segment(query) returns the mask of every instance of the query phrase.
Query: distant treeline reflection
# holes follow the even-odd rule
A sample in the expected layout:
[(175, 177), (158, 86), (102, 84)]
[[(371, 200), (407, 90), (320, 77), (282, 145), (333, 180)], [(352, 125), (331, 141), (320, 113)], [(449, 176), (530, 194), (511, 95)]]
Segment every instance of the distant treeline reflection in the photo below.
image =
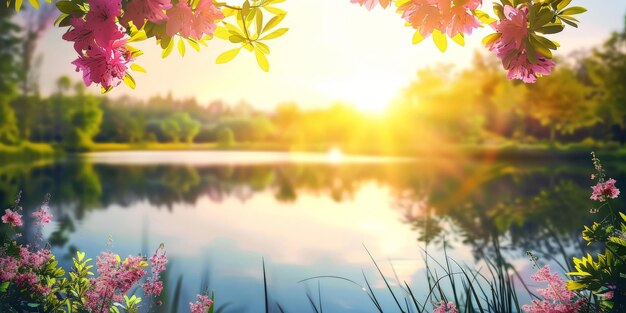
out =
[[(517, 165), (502, 163), (477, 164), (468, 160), (451, 164), (441, 161), (424, 161), (412, 163), (317, 165), (194, 166), (160, 165), (124, 166), (99, 164), (77, 161), (69, 161), (38, 165), (12, 165), (0, 167), (0, 194), (8, 206), (21, 189), (24, 209), (34, 211), (45, 193), (52, 194), (52, 207), (60, 221), (60, 226), (50, 239), (51, 245), (64, 246), (74, 228), (73, 223), (86, 217), (90, 211), (105, 209), (114, 205), (129, 207), (144, 200), (159, 209), (172, 210), (179, 203), (195, 204), (202, 196), (215, 203), (228, 199), (245, 201), (259, 193), (271, 193), (278, 202), (296, 202), (303, 194), (327, 197), (339, 202), (348, 201), (366, 184), (371, 183), (388, 189), (391, 194), (390, 207), (400, 212), (404, 222), (414, 225), (419, 240), (441, 244), (444, 238), (471, 245), (477, 252), (494, 246), (493, 240), (519, 248), (532, 248), (536, 251), (537, 245), (554, 252), (562, 252), (552, 239), (569, 242), (568, 246), (576, 246), (580, 231), (580, 225), (592, 217), (589, 210), (580, 210), (593, 204), (580, 196), (589, 192), (589, 166), (572, 164)], [(611, 171), (625, 177), (625, 169)]]

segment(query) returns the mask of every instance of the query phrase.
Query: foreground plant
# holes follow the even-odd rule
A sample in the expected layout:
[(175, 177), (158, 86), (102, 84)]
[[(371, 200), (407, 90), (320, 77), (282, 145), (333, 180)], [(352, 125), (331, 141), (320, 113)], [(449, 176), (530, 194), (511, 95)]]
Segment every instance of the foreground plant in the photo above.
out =
[(616, 182), (614, 179), (606, 179), (605, 171), (598, 158), (592, 152), (592, 158), (596, 171), (591, 177), (598, 182), (592, 188), (592, 194), (590, 198), (601, 203), (599, 207), (592, 209), (592, 213), (604, 215), (599, 222), (594, 222), (591, 227), (585, 226), (583, 233), (583, 238), (588, 245), (595, 244), (601, 247), (605, 251), (594, 256), (589, 255), (573, 259), (575, 270), (567, 274), (574, 278), (568, 282), (568, 289), (582, 291), (589, 291), (598, 298), (600, 309), (605, 312), (626, 312), (626, 215), (617, 208), (613, 207), (612, 199), (616, 199), (620, 193), (619, 189), (615, 186)]
[[(97, 276), (93, 271), (92, 258), (86, 258), (85, 253), (79, 251), (73, 259), (73, 268), (67, 271), (60, 267), (55, 255), (47, 248), (21, 244), (17, 241), (21, 236), (19, 228), (22, 224), (21, 208), (17, 205), (12, 209), (7, 209), (2, 219), (3, 223), (8, 224), (14, 232), (14, 240), (2, 244), (0, 248), (0, 312), (92, 312), (103, 313), (110, 312), (117, 313), (124, 312), (133, 313), (138, 312), (142, 299), (133, 293), (142, 288), (146, 296), (158, 297), (164, 287), (159, 277), (168, 262), (163, 244), (158, 248), (149, 260), (141, 256), (129, 256), (123, 260), (119, 255), (109, 252), (102, 252), (96, 259)], [(46, 202), (37, 211), (32, 214), (38, 224), (44, 225), (50, 222), (52, 218)], [(151, 266), (149, 277), (145, 270)], [(145, 279), (144, 285), (139, 283)]]

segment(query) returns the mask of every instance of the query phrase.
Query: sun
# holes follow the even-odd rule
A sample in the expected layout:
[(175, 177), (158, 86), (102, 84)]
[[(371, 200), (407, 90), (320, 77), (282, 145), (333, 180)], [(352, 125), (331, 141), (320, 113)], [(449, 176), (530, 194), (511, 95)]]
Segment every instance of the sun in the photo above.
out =
[(354, 106), (359, 111), (369, 115), (380, 115), (384, 113), (392, 100), (396, 98), (402, 86), (401, 82), (373, 78), (378, 75), (352, 75), (341, 80), (336, 80), (323, 84), (320, 89), (328, 98)]

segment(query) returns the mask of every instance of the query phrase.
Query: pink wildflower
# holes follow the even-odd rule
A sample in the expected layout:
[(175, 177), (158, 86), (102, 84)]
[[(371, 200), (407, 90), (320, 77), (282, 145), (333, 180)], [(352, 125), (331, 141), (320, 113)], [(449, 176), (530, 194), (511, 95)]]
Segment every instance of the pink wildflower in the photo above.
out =
[(6, 281), (10, 281), (14, 279), (17, 273), (19, 266), (19, 261), (11, 256), (0, 257), (0, 281), (2, 282)]
[(143, 284), (145, 295), (159, 296), (162, 291), (163, 287), (162, 283), (159, 279), (159, 274), (167, 268), (165, 266), (168, 262), (164, 248), (160, 247), (150, 258), (151, 268), (151, 277)]
[(535, 274), (530, 277), (535, 281), (549, 284), (546, 289), (542, 288), (536, 290), (546, 300), (533, 300), (530, 305), (524, 305), (522, 309), (530, 313), (577, 313), (584, 303), (584, 299), (575, 299), (575, 295), (572, 291), (568, 290), (566, 284), (560, 276), (556, 273), (551, 273), (548, 264), (536, 272)]
[(135, 26), (140, 30), (143, 26), (146, 19), (153, 23), (158, 24), (167, 20), (167, 15), (163, 12), (173, 7), (169, 0), (133, 0), (127, 4), (126, 10), (123, 17), (124, 24), (128, 24), (131, 20)]
[(20, 256), (20, 264), (22, 267), (29, 268), (36, 270), (40, 270), (44, 265), (50, 261), (52, 257), (51, 251), (47, 249), (40, 250), (35, 252), (30, 252), (27, 247), (21, 247), (19, 252)]
[(88, 86), (92, 83), (100, 84), (105, 89), (119, 85), (124, 77), (131, 61), (131, 53), (121, 46), (126, 42), (122, 41), (112, 46), (112, 49), (106, 49), (98, 47), (93, 47), (93, 49), (87, 51), (86, 55), (81, 56), (72, 62), (76, 67), (76, 71), (82, 71), (84, 83)]
[(197, 299), (199, 300), (194, 303), (189, 302), (191, 313), (207, 313), (210, 308), (213, 304), (213, 301), (206, 295), (197, 295)]
[(432, 313), (460, 313), (454, 303), (446, 303), (445, 301), (441, 301), (439, 304), (439, 308), (438, 306)]
[(166, 31), (167, 35), (171, 37), (178, 33), (183, 37), (187, 38), (191, 35), (192, 29), (193, 17), (193, 13), (190, 6), (184, 1), (179, 1), (177, 4), (167, 11), (168, 22), (166, 25)]
[(522, 48), (523, 40), (528, 36), (528, 8), (524, 7), (520, 9), (516, 9), (508, 5), (505, 5), (504, 12), (506, 19), (495, 23), (494, 29), (502, 35), (498, 40), (496, 45), (501, 49), (505, 47), (518, 50)]
[(216, 28), (217, 27), (216, 22), (224, 18), (224, 16), (222, 12), (219, 8), (215, 6), (211, 0), (200, 0), (195, 10), (194, 15), (193, 22), (191, 28), (191, 35), (195, 38), (199, 39), (203, 37), (203, 35), (212, 35)]
[(38, 293), (44, 295), (48, 294), (51, 290), (51, 288), (47, 286), (42, 285), (39, 279), (36, 274), (32, 272), (20, 274), (16, 275), (15, 283), (20, 287), (29, 289)]
[(377, 4), (380, 4), (382, 8), (386, 8), (391, 2), (391, 0), (351, 0), (351, 3), (357, 3), (362, 6), (365, 6), (368, 10), (372, 10)]
[(54, 216), (47, 211), (47, 207), (43, 206), (36, 211), (31, 214), (37, 219), (37, 223), (41, 225), (44, 225), (50, 223), (52, 218)]
[(83, 19), (78, 17), (74, 17), (70, 19), (70, 25), (72, 26), (69, 31), (64, 34), (62, 38), (67, 41), (73, 41), (75, 50), (81, 55), (83, 50), (88, 50), (94, 43), (93, 30), (89, 28)]
[[(615, 179), (610, 179), (604, 182), (600, 182), (594, 186), (592, 186), (593, 192), (590, 199), (599, 201), (604, 202), (608, 198), (614, 199), (618, 197), (620, 193), (619, 189), (615, 187), (615, 183), (616, 183)], [(3, 220), (4, 222), (4, 217)]]
[(23, 224), (21, 219), (23, 215), (21, 215), (15, 211), (9, 210), (11, 209), (6, 209), (5, 211), (5, 215), (1, 217), (2, 222), (10, 225), (13, 227), (21, 227)]

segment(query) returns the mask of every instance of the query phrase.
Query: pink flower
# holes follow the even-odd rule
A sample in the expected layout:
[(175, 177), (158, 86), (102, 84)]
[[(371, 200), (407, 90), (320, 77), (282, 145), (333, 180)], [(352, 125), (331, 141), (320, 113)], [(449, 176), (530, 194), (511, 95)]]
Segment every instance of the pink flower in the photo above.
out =
[(9, 224), (13, 227), (21, 227), (23, 224), (21, 219), (22, 217), (23, 216), (18, 213), (9, 209), (5, 209), (5, 214), (1, 219), (3, 223)]
[(458, 34), (471, 34), (474, 29), (479, 27), (480, 23), (479, 21), (470, 10), (472, 10), (466, 6), (470, 5), (472, 6), (476, 3), (471, 1), (464, 5), (457, 5), (452, 8), (449, 13), (449, 22), (447, 28), (446, 28), (448, 36), (453, 37)]
[(127, 4), (126, 10), (122, 19), (125, 25), (132, 21), (135, 26), (140, 30), (143, 26), (146, 19), (156, 24), (162, 23), (167, 20), (167, 15), (163, 12), (173, 7), (169, 0), (133, 0)]
[(116, 17), (121, 14), (121, 0), (89, 0), (90, 7), (89, 11), (86, 15), (86, 26), (93, 31), (93, 37), (96, 43), (102, 47), (105, 48), (109, 47), (111, 43), (124, 37), (124, 33), (119, 28), (116, 22)]
[(504, 5), (504, 12), (506, 19), (495, 23), (494, 29), (501, 34), (497, 44), (499, 46), (503, 46), (510, 47), (510, 49), (516, 49), (518, 50), (522, 48), (523, 40), (528, 36), (528, 8), (524, 7), (520, 9), (516, 9), (508, 5)]
[(19, 266), (19, 261), (11, 256), (0, 257), (0, 282), (9, 281), (13, 280), (17, 273)]
[(35, 273), (29, 272), (27, 273), (19, 274), (16, 276), (15, 283), (20, 287), (29, 289), (43, 295), (47, 295), (51, 291), (50, 287), (42, 285), (39, 279)]
[[(600, 182), (594, 186), (590, 187), (594, 190), (593, 191), (590, 199), (598, 201), (603, 202), (608, 198), (614, 199), (618, 197), (620, 193), (620, 190), (614, 186), (616, 182), (614, 179), (610, 179), (605, 182)], [(4, 222), (4, 217), (3, 220)]]
[(119, 85), (124, 77), (131, 61), (131, 57), (130, 52), (123, 47), (124, 41), (118, 42), (109, 49), (102, 48), (96, 46), (87, 51), (85, 55), (81, 56), (71, 63), (77, 66), (76, 71), (82, 71), (84, 83), (88, 86), (92, 83), (100, 84), (105, 89)]
[(37, 223), (41, 225), (47, 224), (51, 222), (53, 215), (49, 213), (46, 209), (46, 207), (40, 207), (37, 211), (32, 213), (33, 217), (37, 218)]
[(20, 264), (22, 267), (29, 268), (35, 270), (39, 270), (47, 263), (51, 260), (52, 254), (50, 250), (46, 249), (41, 250), (34, 252), (30, 252), (27, 247), (21, 247), (19, 252), (20, 256)]
[(210, 308), (213, 304), (213, 301), (206, 295), (197, 295), (197, 299), (199, 300), (194, 303), (189, 303), (191, 313), (207, 313)]
[(193, 22), (191, 28), (191, 35), (197, 39), (201, 39), (205, 35), (212, 35), (216, 28), (216, 22), (224, 18), (224, 16), (221, 10), (215, 6), (211, 0), (200, 0), (195, 10), (194, 15)]
[(361, 5), (361, 6), (365, 6), (368, 10), (372, 10), (378, 3), (382, 6), (380, 7), (386, 8), (391, 2), (391, 0), (351, 0), (351, 3), (357, 3)]
[(439, 304), (439, 308), (438, 306), (432, 313), (459, 313), (458, 309), (456, 307), (453, 303), (446, 303), (445, 301), (441, 301)]
[(168, 260), (166, 256), (165, 250), (162, 246), (150, 257), (151, 269), (151, 277), (143, 284), (145, 294), (153, 296), (159, 296), (162, 291), (163, 287), (162, 283), (159, 279), (160, 273), (166, 269), (165, 265), (167, 264)]
[(548, 264), (536, 272), (531, 278), (536, 281), (546, 283), (548, 284), (547, 288), (541, 288), (536, 290), (546, 300), (533, 300), (530, 305), (525, 305), (522, 307), (524, 311), (531, 313), (577, 313), (584, 303), (584, 299), (575, 299), (576, 295), (572, 291), (568, 290), (566, 284), (560, 276), (556, 273), (551, 273)]
[(191, 8), (185, 1), (179, 1), (177, 4), (167, 11), (168, 22), (166, 25), (166, 31), (167, 35), (171, 37), (178, 33), (183, 37), (187, 38), (191, 35), (192, 29), (193, 19), (194, 17)]
[(525, 51), (524, 51), (511, 58), (511, 59), (509, 64), (504, 63), (505, 69), (509, 70), (508, 75), (508, 80), (519, 79), (526, 83), (534, 83), (537, 81), (537, 77), (550, 74), (553, 68), (556, 64), (551, 60), (537, 54), (537, 63), (533, 63), (528, 59)]
[(430, 3), (428, 0), (413, 0), (398, 8), (398, 11), (403, 12), (402, 17), (416, 29), (419, 31), (422, 36), (427, 37), (436, 29), (444, 29), (444, 16), (441, 12), (439, 7)]
[(89, 28), (83, 19), (78, 17), (74, 17), (70, 19), (70, 25), (72, 26), (69, 31), (63, 34), (62, 38), (67, 41), (73, 41), (75, 50), (81, 55), (83, 50), (88, 50), (94, 43), (93, 30)]

